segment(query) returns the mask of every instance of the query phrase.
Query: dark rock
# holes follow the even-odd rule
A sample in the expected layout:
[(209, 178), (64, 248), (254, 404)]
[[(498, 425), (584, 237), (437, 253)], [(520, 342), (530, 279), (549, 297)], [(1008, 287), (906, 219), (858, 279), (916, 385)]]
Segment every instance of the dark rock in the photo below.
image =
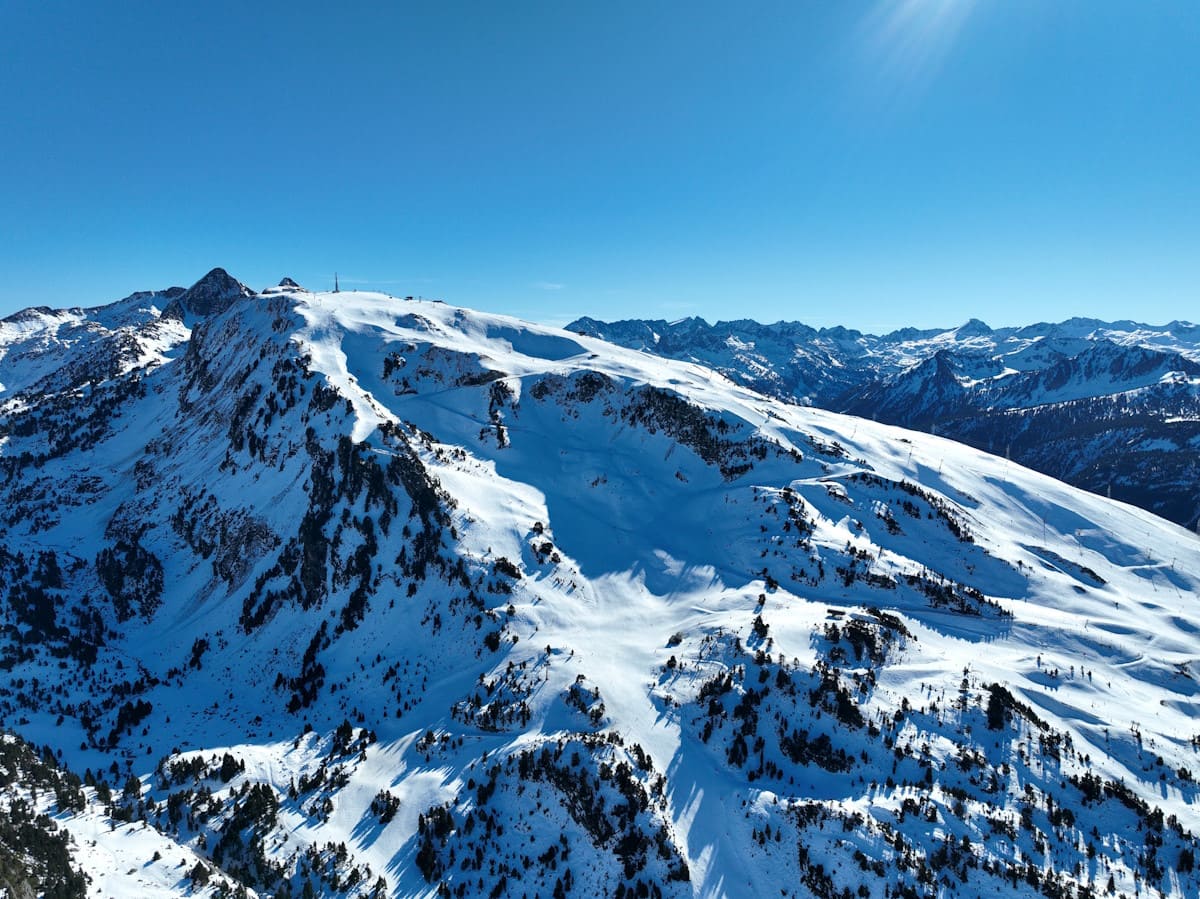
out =
[(220, 268), (214, 268), (169, 304), (163, 313), (163, 318), (205, 318), (225, 311), (238, 301), (253, 295), (253, 291)]

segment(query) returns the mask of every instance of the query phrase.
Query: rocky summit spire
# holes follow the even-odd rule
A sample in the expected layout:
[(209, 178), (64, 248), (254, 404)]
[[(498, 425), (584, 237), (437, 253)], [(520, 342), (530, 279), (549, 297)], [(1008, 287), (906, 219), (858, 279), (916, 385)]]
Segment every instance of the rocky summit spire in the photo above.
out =
[(223, 312), (238, 300), (253, 295), (252, 290), (232, 277), (223, 268), (214, 268), (170, 304), (164, 312), (164, 317), (205, 317)]
[(984, 322), (976, 318), (971, 318), (956, 330), (958, 337), (977, 336), (984, 336), (994, 334), (993, 329)]

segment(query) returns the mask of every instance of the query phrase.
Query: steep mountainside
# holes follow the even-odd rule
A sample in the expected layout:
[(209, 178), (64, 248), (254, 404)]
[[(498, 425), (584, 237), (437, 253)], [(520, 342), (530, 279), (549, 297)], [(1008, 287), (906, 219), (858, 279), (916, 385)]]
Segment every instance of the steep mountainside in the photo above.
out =
[(976, 319), (949, 331), (907, 329), (879, 337), (839, 328), (815, 330), (798, 323), (720, 322), (711, 327), (701, 320), (601, 322), (584, 317), (567, 328), (668, 357), (709, 364), (735, 381), (777, 397), (948, 436), (995, 453), (1007, 453), (1023, 464), (1089, 490), (1108, 493), (1189, 527), (1197, 526), (1200, 503), (1200, 327), (1176, 321), (1159, 328), (1127, 321), (1110, 323), (1089, 319), (994, 330)]
[[(21, 312), (0, 331), (0, 530), (2, 723), (82, 775), (81, 799), (32, 795), (72, 837), (71, 861), (96, 895), (252, 891), (265, 895), (883, 896), (1197, 894), (1198, 663), (1196, 537), (1145, 512), (1076, 489), (952, 441), (763, 397), (707, 369), (509, 318), (374, 294), (313, 294), (290, 284), (253, 294), (217, 270), (187, 292), (141, 295), (95, 310)], [(108, 346), (109, 366), (85, 378), (86, 362)]]

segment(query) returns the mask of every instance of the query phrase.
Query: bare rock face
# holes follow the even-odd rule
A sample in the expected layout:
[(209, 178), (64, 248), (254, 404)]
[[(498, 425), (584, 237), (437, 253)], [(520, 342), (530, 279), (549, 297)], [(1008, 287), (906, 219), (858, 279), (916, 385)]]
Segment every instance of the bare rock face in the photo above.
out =
[(231, 276), (223, 269), (218, 267), (213, 269), (168, 305), (162, 315), (179, 319), (192, 318), (204, 318), (226, 311), (237, 301), (253, 295), (252, 290)]

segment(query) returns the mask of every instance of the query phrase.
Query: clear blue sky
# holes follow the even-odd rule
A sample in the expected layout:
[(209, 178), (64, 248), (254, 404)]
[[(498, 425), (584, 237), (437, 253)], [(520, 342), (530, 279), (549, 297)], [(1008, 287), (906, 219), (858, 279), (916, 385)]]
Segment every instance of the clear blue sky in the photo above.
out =
[(1079, 315), (1161, 321), (1200, 318), (1200, 8), (1196, 0), (948, 0), (729, 2), (288, 3), (0, 2), (0, 314), (29, 305), (96, 304), (139, 289), (190, 283), (216, 264), (257, 288), (289, 275), (310, 287), (328, 286), (336, 269), (345, 285), (440, 297), (452, 302), (559, 323), (582, 313), (600, 317), (784, 318), (872, 330), (959, 323), (974, 316), (998, 326)]

